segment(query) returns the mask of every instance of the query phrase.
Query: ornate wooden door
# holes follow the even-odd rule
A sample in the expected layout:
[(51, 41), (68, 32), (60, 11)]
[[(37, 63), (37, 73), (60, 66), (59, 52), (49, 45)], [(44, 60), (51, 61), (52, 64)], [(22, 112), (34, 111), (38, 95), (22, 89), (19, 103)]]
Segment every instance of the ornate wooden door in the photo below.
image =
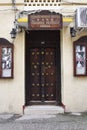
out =
[(61, 68), (60, 43), (60, 31), (55, 31), (43, 30), (39, 31), (32, 31), (26, 32), (26, 37), (25, 56), (25, 105), (40, 104), (53, 104), (60, 105), (61, 103)]
[(33, 101), (39, 101), (43, 102), (48, 101), (55, 101), (56, 99), (56, 48), (50, 47), (52, 48), (46, 47), (47, 48), (40, 47), (42, 48), (35, 47), (37, 48), (30, 48), (30, 100)]

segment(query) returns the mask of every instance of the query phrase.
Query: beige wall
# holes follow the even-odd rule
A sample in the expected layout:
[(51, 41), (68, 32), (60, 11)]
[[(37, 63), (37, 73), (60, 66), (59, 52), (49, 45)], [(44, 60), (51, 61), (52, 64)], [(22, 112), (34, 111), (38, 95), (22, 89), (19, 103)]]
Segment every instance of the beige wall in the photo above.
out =
[[(13, 1), (11, 0), (0, 0), (0, 3), (11, 3)], [(18, 3), (20, 3), (18, 2), (22, 3), (25, 1), (23, 0), (15, 0), (17, 4)]]
[[(15, 38), (13, 45), (14, 43), (14, 78), (12, 79), (0, 79), (0, 113), (5, 112), (7, 112), (12, 113), (10, 112), (18, 113), (22, 113), (22, 107), (24, 104), (24, 96), (25, 98), (24, 93), (24, 33), (19, 33), (21, 34), (17, 34), (16, 40)], [(14, 17), (14, 13), (10, 11), (2, 11), (2, 13), (0, 13), (0, 37), (1, 37), (5, 38), (11, 42), (12, 42), (12, 41), (10, 34), (11, 30), (13, 26)]]
[(70, 37), (70, 28), (68, 27), (63, 29), (63, 35), (62, 33), (63, 40), (61, 44), (62, 48), (61, 47), (62, 53), (61, 51), (62, 59), (62, 101), (66, 107), (66, 112), (78, 112), (87, 111), (87, 99), (86, 101), (87, 97), (87, 77), (74, 77), (73, 74), (73, 41), (77, 39), (81, 36), (87, 35), (87, 32), (83, 32), (77, 35), (77, 37), (73, 38)]
[(79, 0), (81, 1), (77, 0), (63, 0), (61, 1), (71, 2), (72, 3), (73, 2), (84, 3), (84, 2), (87, 3), (87, 0)]

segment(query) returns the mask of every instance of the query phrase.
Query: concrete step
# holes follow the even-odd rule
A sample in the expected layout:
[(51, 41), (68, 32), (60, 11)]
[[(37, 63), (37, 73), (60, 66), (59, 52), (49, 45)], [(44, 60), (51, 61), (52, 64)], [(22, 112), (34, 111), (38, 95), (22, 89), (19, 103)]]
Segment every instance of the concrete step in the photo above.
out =
[(24, 112), (25, 116), (26, 114), (29, 115), (27, 114), (32, 115), (40, 115), (43, 114), (41, 115), (53, 114), (64, 113), (64, 108), (60, 106), (44, 105), (46, 106), (41, 105), (43, 106), (39, 105), (31, 105), (33, 106), (29, 106), (25, 107)]

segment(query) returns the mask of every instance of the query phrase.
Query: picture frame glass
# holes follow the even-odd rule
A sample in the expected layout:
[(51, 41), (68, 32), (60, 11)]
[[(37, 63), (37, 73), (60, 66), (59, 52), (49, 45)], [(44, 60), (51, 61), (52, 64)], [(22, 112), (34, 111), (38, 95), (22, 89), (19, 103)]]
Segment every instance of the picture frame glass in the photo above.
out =
[(83, 45), (76, 45), (75, 50), (76, 64), (76, 75), (85, 75), (86, 73), (86, 47)]
[(12, 75), (12, 48), (10, 47), (2, 47), (2, 77), (11, 77)]

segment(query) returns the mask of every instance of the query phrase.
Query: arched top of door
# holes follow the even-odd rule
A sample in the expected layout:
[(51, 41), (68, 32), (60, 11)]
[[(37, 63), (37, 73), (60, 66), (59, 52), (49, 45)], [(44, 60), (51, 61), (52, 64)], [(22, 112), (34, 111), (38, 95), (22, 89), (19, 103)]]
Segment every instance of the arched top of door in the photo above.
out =
[(0, 38), (0, 44), (3, 45), (14, 45), (6, 39), (4, 38)]
[(87, 36), (86, 35), (81, 37), (77, 40), (75, 41), (73, 42), (77, 44), (82, 43), (87, 43)]

